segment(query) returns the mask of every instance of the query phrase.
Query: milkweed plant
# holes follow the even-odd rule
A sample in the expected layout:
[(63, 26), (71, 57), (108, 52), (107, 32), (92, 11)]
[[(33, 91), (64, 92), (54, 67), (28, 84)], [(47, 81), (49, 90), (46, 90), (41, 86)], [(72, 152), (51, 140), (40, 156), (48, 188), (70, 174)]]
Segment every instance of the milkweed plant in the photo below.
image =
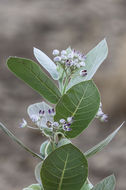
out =
[[(102, 110), (102, 105), (99, 92), (92, 78), (99, 67), (106, 58), (108, 53), (107, 41), (104, 39), (86, 55), (69, 47), (65, 50), (60, 51), (56, 49), (53, 52), (53, 61), (39, 49), (34, 48), (34, 55), (39, 63), (38, 64), (31, 60), (23, 58), (11, 57), (7, 60), (7, 66), (15, 75), (21, 79), (40, 94), (46, 101), (33, 104), (28, 107), (27, 112), (31, 120), (31, 126), (24, 118), (20, 124), (20, 128), (28, 127), (37, 130), (47, 138), (47, 140), (41, 144), (39, 155), (26, 146), (17, 138), (0, 122), (0, 128), (23, 148), (34, 156), (38, 158), (39, 162), (35, 168), (35, 172), (36, 184), (32, 184), (22, 190), (104, 190), (113, 190), (115, 187), (115, 179), (114, 175), (108, 176), (95, 186), (90, 181), (88, 174), (88, 158), (93, 156), (100, 151), (112, 140), (123, 124), (123, 123), (112, 133), (108, 137), (98, 144), (83, 153), (77, 147), (72, 144), (71, 140), (81, 134), (89, 125), (93, 119), (97, 118), (102, 122), (107, 121), (107, 115)], [(43, 67), (48, 72), (49, 76), (43, 71)]]

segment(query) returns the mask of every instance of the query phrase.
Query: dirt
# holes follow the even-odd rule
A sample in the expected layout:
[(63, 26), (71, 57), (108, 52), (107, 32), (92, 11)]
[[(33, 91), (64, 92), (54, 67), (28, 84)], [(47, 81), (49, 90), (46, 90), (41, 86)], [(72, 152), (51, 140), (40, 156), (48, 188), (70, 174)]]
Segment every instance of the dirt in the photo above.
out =
[[(104, 124), (97, 121), (93, 122), (89, 128), (82, 134), (78, 138), (73, 141), (83, 152), (104, 138), (117, 127), (126, 117), (126, 105), (125, 101), (126, 93), (126, 79), (125, 74), (126, 66), (125, 62), (126, 58), (126, 4), (125, 0), (108, 0), (104, 1), (98, 0), (52, 0), (54, 1), (47, 0), (43, 1), (39, 0), (34, 1), (32, 0), (0, 0), (0, 86), (0, 120), (18, 137), (26, 144), (31, 147), (34, 151), (39, 152), (39, 146), (45, 138), (40, 134), (34, 131), (26, 129), (19, 129), (19, 124), (22, 118), (28, 119), (26, 111), (28, 105), (37, 102), (42, 101), (42, 98), (34, 91), (13, 75), (6, 67), (6, 59), (10, 56), (17, 56), (24, 57), (35, 60), (32, 51), (34, 46), (42, 50), (52, 58), (52, 50), (56, 48), (60, 50), (64, 49), (70, 46), (83, 52), (86, 53), (106, 36), (109, 48), (109, 53), (108, 57), (98, 71), (94, 79), (101, 93), (104, 112), (109, 114), (109, 122)], [(36, 183), (33, 172), (36, 164), (39, 160), (33, 158), (26, 152), (13, 142), (0, 130), (0, 190), (6, 189), (11, 190), (20, 190), (32, 183)], [(115, 174), (117, 181), (116, 189), (125, 190), (126, 186), (125, 178), (126, 174), (126, 142), (125, 138), (126, 130), (124, 126), (110, 145), (103, 151), (89, 160), (89, 172), (92, 183), (96, 183), (105, 177), (113, 173)]]

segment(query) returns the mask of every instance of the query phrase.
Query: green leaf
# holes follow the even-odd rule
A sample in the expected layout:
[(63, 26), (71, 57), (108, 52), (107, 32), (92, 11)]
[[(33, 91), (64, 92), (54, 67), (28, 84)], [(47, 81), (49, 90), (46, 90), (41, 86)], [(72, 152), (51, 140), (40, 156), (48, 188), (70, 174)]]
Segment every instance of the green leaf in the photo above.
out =
[(72, 142), (68, 139), (66, 138), (62, 138), (64, 139), (61, 139), (58, 143), (57, 147), (60, 147), (67, 144), (71, 143)]
[(49, 141), (47, 140), (43, 142), (40, 147), (40, 152), (43, 158), (44, 156), (45, 158), (45, 149)]
[(40, 50), (36, 48), (33, 49), (34, 55), (38, 61), (50, 74), (54, 80), (58, 80), (59, 76), (58, 75), (57, 68), (54, 62), (45, 54)]
[[(108, 53), (108, 48), (106, 40), (105, 39), (103, 40), (94, 48), (86, 55), (85, 65), (86, 63), (85, 67), (82, 67), (75, 72), (72, 77), (67, 87), (67, 90), (73, 86), (74, 85), (83, 81), (89, 80), (92, 79), (92, 78), (99, 67), (106, 58)], [(85, 70), (86, 68), (87, 72), (87, 76), (83, 77), (81, 77), (79, 73), (80, 73), (81, 70)]]
[(50, 154), (44, 161), (42, 167), (40, 175), (44, 189), (45, 190), (80, 190), (80, 189), (85, 182), (87, 178), (88, 170), (88, 166), (86, 158), (83, 156), (84, 155), (80, 152), (81, 151), (71, 144), (67, 144), (67, 145), (62, 146), (57, 149)]
[(86, 157), (87, 158), (91, 157), (92, 156), (98, 152), (100, 152), (103, 148), (109, 144), (110, 141), (111, 143), (111, 141), (120, 129), (124, 123), (124, 121), (118, 128), (105, 139), (96, 145), (92, 148), (85, 152), (84, 154)]
[(69, 137), (70, 138), (76, 137), (78, 135), (86, 128), (87, 128), (89, 124), (95, 116), (99, 108), (100, 100), (100, 96), (98, 91), (95, 85), (92, 81), (84, 81), (86, 82), (82, 82), (74, 86), (66, 92), (67, 93), (63, 95), (59, 101), (56, 107), (56, 114), (54, 118), (57, 121), (61, 120), (59, 119), (63, 119), (67, 120), (67, 117), (74, 117), (73, 122), (71, 125), (71, 131), (65, 132), (65, 136)]
[(52, 143), (49, 141), (45, 149), (45, 156), (48, 156), (55, 148), (56, 150), (56, 146), (55, 142), (52, 146)]
[(86, 181), (82, 188), (80, 189), (83, 190), (91, 190), (93, 187), (93, 185), (89, 182)]
[(24, 190), (44, 190), (42, 186), (38, 184), (33, 184), (29, 186), (28, 187), (23, 189)]
[(28, 84), (31, 87), (35, 90), (46, 99), (50, 102), (56, 104), (58, 101), (61, 95), (58, 89), (54, 83), (51, 80), (42, 70), (40, 66), (31, 60), (25, 59), (24, 58), (10, 57), (7, 61), (8, 68), (18, 77)]
[(94, 187), (90, 190), (114, 190), (116, 181), (115, 182), (115, 178), (114, 175), (110, 175), (112, 176), (107, 177), (99, 183)]
[(43, 162), (41, 162), (37, 164), (35, 168), (35, 177), (38, 183), (41, 184), (40, 172), (42, 165)]
[(23, 144), (20, 140), (13, 135), (2, 123), (0, 123), (0, 127), (10, 138), (18, 144), (24, 149), (28, 152), (32, 154), (33, 156), (38, 158), (42, 160), (44, 159), (38, 154), (34, 152), (29, 148)]

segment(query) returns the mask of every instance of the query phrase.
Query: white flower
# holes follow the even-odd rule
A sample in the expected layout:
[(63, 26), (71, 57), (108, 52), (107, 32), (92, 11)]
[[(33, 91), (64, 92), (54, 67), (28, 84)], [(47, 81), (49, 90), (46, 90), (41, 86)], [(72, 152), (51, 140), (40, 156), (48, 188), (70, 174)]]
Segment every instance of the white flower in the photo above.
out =
[(65, 119), (60, 119), (60, 123), (63, 124), (65, 123)]
[(25, 128), (27, 126), (27, 122), (23, 117), (22, 121), (23, 122), (19, 124), (20, 129), (21, 128)]
[(106, 114), (103, 114), (101, 118), (100, 119), (101, 122), (106, 122), (108, 117)]
[(85, 76), (87, 75), (87, 70), (81, 70), (80, 72), (80, 76), (84, 77)]
[(61, 57), (59, 56), (55, 57), (54, 58), (54, 62), (60, 62), (61, 61)]
[(67, 54), (66, 50), (62, 50), (61, 53), (61, 55), (66, 55)]
[(54, 49), (52, 53), (54, 56), (60, 55), (59, 54), (59, 50), (55, 49)]
[(57, 122), (53, 122), (53, 126), (56, 127), (60, 126), (59, 125), (59, 123)]
[(85, 62), (81, 61), (83, 62), (80, 62), (80, 66), (85, 66)]
[(67, 122), (71, 122), (70, 123), (73, 121), (73, 117), (68, 117), (67, 120)]

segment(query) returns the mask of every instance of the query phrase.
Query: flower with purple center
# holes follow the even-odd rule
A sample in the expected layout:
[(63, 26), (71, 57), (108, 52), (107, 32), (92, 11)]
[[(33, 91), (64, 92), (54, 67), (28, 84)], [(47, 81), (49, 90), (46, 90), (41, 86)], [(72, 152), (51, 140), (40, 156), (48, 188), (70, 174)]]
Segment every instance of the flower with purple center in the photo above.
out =
[(87, 75), (87, 70), (81, 70), (80, 72), (80, 76), (84, 77), (85, 76)]

